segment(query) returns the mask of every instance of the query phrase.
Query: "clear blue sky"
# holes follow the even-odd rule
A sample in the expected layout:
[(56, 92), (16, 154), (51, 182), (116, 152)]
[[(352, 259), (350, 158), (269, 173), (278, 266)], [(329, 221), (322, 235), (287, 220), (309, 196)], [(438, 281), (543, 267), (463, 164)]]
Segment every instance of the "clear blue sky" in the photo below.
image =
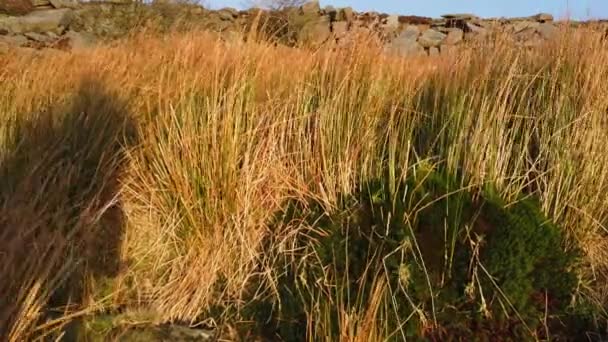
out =
[[(357, 11), (373, 11), (409, 15), (416, 15), (438, 17), (442, 14), (460, 12), (473, 13), (482, 17), (510, 17), (531, 15), (540, 12), (547, 12), (553, 14), (557, 19), (564, 18), (567, 14), (574, 19), (587, 19), (608, 18), (608, 0), (321, 0), (321, 6), (330, 5), (337, 7), (351, 6)], [(213, 8), (227, 7), (243, 8), (253, 0), (203, 0), (204, 3)]]

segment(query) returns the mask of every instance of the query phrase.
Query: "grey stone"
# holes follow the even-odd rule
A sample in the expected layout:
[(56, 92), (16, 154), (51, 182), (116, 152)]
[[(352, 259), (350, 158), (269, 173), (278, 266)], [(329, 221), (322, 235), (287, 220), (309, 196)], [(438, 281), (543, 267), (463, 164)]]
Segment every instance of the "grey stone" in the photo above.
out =
[(484, 35), (487, 33), (487, 29), (469, 22), (467, 22), (466, 25), (467, 29), (471, 32), (475, 34)]
[(344, 7), (346, 8), (342, 8), (338, 11), (338, 15), (336, 20), (341, 21), (345, 21), (349, 22), (353, 21), (354, 17), (354, 12), (352, 8), (350, 7)]
[(333, 6), (329, 5), (328, 5), (324, 7), (323, 12), (331, 16), (336, 16), (338, 11)]
[(48, 35), (32, 32), (27, 32), (29, 33), (25, 33), (24, 36), (33, 41), (44, 43), (48, 43), (54, 40), (54, 38)]
[(3, 43), (12, 46), (23, 46), (27, 44), (28, 44), (28, 40), (25, 36), (21, 35), (16, 35), (14, 36), (0, 36), (0, 43)]
[(429, 56), (438, 56), (440, 53), (440, 51), (438, 47), (432, 47), (430, 48), (429, 49)]
[(553, 39), (558, 33), (558, 28), (551, 23), (545, 22), (547, 23), (541, 23), (536, 29), (538, 33), (539, 33), (541, 37), (547, 40)]
[(32, 2), (33, 6), (38, 7), (48, 6), (51, 5), (51, 1), (47, 0), (32, 0)]
[(15, 34), (20, 34), (28, 32), (34, 32), (39, 33), (52, 32), (60, 34), (68, 27), (73, 18), (71, 9), (57, 9), (53, 10), (45, 10), (32, 12), (24, 16), (18, 17), (11, 17), (0, 19), (0, 29), (4, 28), (8, 31)]
[(309, 1), (305, 3), (301, 6), (301, 9), (304, 14), (317, 14), (319, 13), (321, 9), (320, 8), (319, 1), (315, 0), (311, 1)]
[(238, 17), (238, 12), (236, 9), (232, 8), (222, 8), (224, 9), (220, 9), (217, 13), (219, 15), (220, 19), (225, 21), (229, 21), (233, 20)]
[(457, 44), (462, 41), (464, 37), (464, 31), (460, 29), (456, 28), (454, 29), (450, 29), (445, 39), (444, 43), (448, 45), (453, 45)]
[(515, 22), (513, 26), (514, 33), (518, 33), (528, 28), (537, 28), (540, 24), (541, 23), (530, 21), (517, 21), (519, 22)]
[(309, 22), (304, 25), (300, 31), (298, 35), (298, 42), (306, 44), (318, 45), (327, 41), (331, 36), (330, 23), (328, 17), (319, 17), (319, 20)]
[(539, 22), (546, 22), (553, 21), (553, 19), (554, 19), (552, 15), (548, 13), (541, 13), (534, 15), (532, 18)]
[(339, 37), (340, 37), (346, 34), (348, 30), (348, 26), (349, 26), (348, 22), (344, 21), (340, 21), (338, 22), (334, 22), (332, 26), (333, 30), (334, 36)]
[(384, 25), (384, 26), (386, 29), (395, 30), (399, 28), (399, 17), (396, 15), (391, 15), (386, 18), (386, 22)]
[(476, 15), (467, 13), (458, 13), (456, 14), (446, 14), (441, 16), (442, 18), (452, 20), (470, 20), (479, 18)]
[(57, 9), (64, 8), (69, 8), (73, 9), (78, 8), (79, 4), (77, 0), (49, 0), (50, 4), (55, 8)]
[(91, 34), (86, 32), (81, 32), (69, 31), (63, 36), (69, 39), (69, 44), (72, 49), (79, 49), (88, 48), (94, 46), (97, 40), (95, 36)]
[(426, 29), (418, 39), (420, 45), (427, 48), (440, 46), (446, 37), (446, 34), (440, 32), (432, 29)]
[(388, 50), (396, 54), (407, 56), (419, 56), (425, 54), (424, 48), (416, 41), (420, 33), (419, 28), (416, 26), (410, 25), (393, 40), (387, 47)]

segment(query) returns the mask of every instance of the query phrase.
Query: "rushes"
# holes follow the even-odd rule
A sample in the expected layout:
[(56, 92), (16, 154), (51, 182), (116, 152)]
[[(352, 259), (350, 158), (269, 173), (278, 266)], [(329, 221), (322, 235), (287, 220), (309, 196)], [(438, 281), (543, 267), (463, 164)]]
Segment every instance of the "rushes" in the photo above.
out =
[[(83, 158), (81, 149), (98, 151), (82, 169), (82, 178), (58, 180), (54, 195), (83, 192), (81, 197), (68, 197), (51, 211), (66, 218), (55, 225), (69, 232), (58, 237), (44, 237), (54, 250), (30, 255), (25, 264), (15, 264), (15, 259), (3, 259), (3, 269), (17, 268), (35, 278), (15, 279), (21, 305), (34, 295), (38, 304), (26, 306), (38, 315), (45, 311), (46, 299), (79, 265), (72, 255), (50, 279), (49, 273), (65, 255), (62, 251), (80, 243), (79, 232), (95, 225), (81, 216), (102, 215), (105, 207), (120, 199), (124, 220), (120, 233), (120, 255), (111, 256), (122, 266), (113, 286), (115, 306), (152, 308), (159, 321), (199, 321), (213, 307), (238, 308), (249, 295), (251, 278), (261, 278), (265, 293), (276, 293), (275, 261), (262, 244), (275, 233), (274, 241), (288, 241), (293, 231), (270, 229), (269, 220), (291, 200), (320, 203), (327, 212), (339, 207), (342, 196), (356, 192), (366, 181), (386, 179), (390, 193), (395, 193), (419, 160), (429, 160), (464, 178), (461, 187), (481, 192), (485, 184), (495, 184), (504, 198), (514, 199), (523, 192), (539, 195), (544, 212), (566, 229), (570, 244), (585, 247), (586, 257), (578, 272), (584, 283), (584, 294), (601, 306), (607, 304), (602, 283), (608, 262), (606, 233), (608, 181), (606, 139), (608, 101), (606, 47), (594, 34), (582, 30), (566, 33), (564, 40), (539, 52), (517, 50), (500, 43), (491, 49), (435, 59), (401, 59), (385, 55), (371, 43), (363, 41), (346, 51), (290, 49), (262, 41), (224, 42), (202, 32), (162, 38), (139, 37), (88, 52), (17, 60), (0, 57), (1, 168), (16, 165), (9, 156), (20, 150), (10, 142), (24, 135), (17, 128), (43, 114), (33, 114), (73, 93), (82, 76), (95, 73), (106, 88), (118, 90), (137, 141), (124, 140), (124, 133), (107, 132), (108, 125), (117, 120), (112, 109), (93, 101), (87, 107), (98, 119), (70, 151), (60, 152), (61, 140), (54, 144), (36, 142), (47, 154), (41, 174), (62, 176), (66, 161)], [(389, 285), (380, 275), (374, 279), (372, 300), (355, 313), (339, 313), (344, 340), (375, 339), (388, 332), (372, 318), (388, 314), (379, 298), (390, 296)], [(15, 178), (5, 178), (1, 196), (5, 215), (40, 219), (15, 223), (21, 230), (40, 230), (45, 212), (40, 186), (17, 191)], [(23, 312), (12, 325), (15, 336), (27, 336), (30, 317)], [(35, 179), (35, 162), (14, 173), (28, 182)], [(57, 113), (57, 120), (76, 123), (77, 117)], [(90, 93), (75, 97), (99, 100), (102, 94)], [(5, 239), (12, 249), (24, 243)], [(112, 182), (112, 197), (103, 190)], [(332, 307), (319, 307), (319, 314)]]

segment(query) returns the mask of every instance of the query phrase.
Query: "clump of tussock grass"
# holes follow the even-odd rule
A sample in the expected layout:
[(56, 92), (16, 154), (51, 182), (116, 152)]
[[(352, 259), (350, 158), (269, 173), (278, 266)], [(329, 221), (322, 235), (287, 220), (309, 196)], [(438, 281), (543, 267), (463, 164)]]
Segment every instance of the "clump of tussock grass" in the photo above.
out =
[[(345, 50), (288, 49), (260, 39), (249, 39), (246, 43), (222, 41), (204, 33), (165, 37), (134, 37), (109, 47), (40, 59), (12, 59), (0, 56), (0, 111), (5, 114), (36, 111), (74, 85), (81, 75), (95, 70), (110, 89), (120, 89), (138, 119), (137, 132), (142, 142), (129, 151), (122, 198), (125, 215), (125, 231), (121, 258), (129, 262), (113, 301), (127, 307), (142, 306), (158, 312), (158, 321), (200, 321), (211, 307), (242, 309), (252, 278), (262, 278), (259, 296), (277, 296), (277, 274), (271, 267), (274, 257), (265, 253), (261, 243), (272, 233), (267, 219), (292, 200), (317, 203), (328, 212), (340, 207), (340, 198), (356, 193), (360, 184), (382, 178), (392, 194), (410, 175), (414, 162), (421, 159), (442, 160), (448, 173), (460, 174), (467, 182), (459, 185), (474, 192), (487, 184), (494, 184), (500, 197), (510, 202), (522, 195), (538, 196), (543, 213), (559, 225), (568, 238), (565, 246), (550, 246), (556, 250), (577, 246), (584, 250), (583, 260), (575, 271), (580, 281), (576, 297), (592, 302), (596, 309), (605, 307), (606, 240), (606, 163), (608, 155), (604, 150), (608, 98), (606, 88), (606, 47), (599, 35), (581, 30), (565, 33), (563, 40), (535, 51), (519, 50), (499, 41), (489, 50), (474, 50), (436, 59), (404, 59), (384, 55), (375, 43), (363, 41)], [(372, 319), (363, 332), (353, 332), (344, 340), (359, 338), (381, 339), (385, 331)], [(368, 307), (342, 316), (343, 321), (380, 310), (376, 299)], [(329, 327), (308, 322), (307, 336), (321, 335)], [(379, 299), (388, 285), (379, 279), (373, 287)], [(274, 241), (288, 240), (295, 231), (284, 230)], [(328, 302), (318, 302), (334, 314)]]

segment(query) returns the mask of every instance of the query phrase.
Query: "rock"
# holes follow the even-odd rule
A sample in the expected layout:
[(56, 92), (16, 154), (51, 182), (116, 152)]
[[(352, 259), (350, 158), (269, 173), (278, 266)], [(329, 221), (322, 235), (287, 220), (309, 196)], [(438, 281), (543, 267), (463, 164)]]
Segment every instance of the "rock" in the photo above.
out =
[(422, 46), (427, 48), (440, 46), (446, 37), (446, 34), (440, 32), (433, 29), (426, 29), (418, 39), (418, 43)]
[(32, 32), (27, 32), (29, 33), (25, 33), (24, 36), (33, 41), (44, 43), (48, 43), (54, 40), (54, 38), (48, 35)]
[(317, 46), (327, 41), (331, 36), (330, 23), (328, 17), (319, 17), (319, 20), (309, 22), (304, 25), (300, 31), (298, 35), (298, 41), (306, 45), (310, 45)]
[(388, 50), (396, 54), (407, 56), (419, 56), (425, 54), (424, 48), (419, 44), (417, 40), (420, 33), (419, 28), (416, 26), (410, 25), (393, 40), (387, 47)]
[(303, 14), (317, 14), (319, 13), (321, 9), (320, 8), (319, 1), (315, 0), (304, 3), (301, 7), (301, 10)]
[(558, 28), (551, 23), (547, 22), (543, 23), (541, 23), (536, 29), (537, 31), (543, 39), (550, 40), (554, 38), (558, 33)]
[(537, 38), (537, 34), (536, 28), (532, 27), (529, 27), (515, 34), (514, 39), (515, 37), (515, 41), (520, 42), (526, 42), (531, 40), (535, 38)]
[(385, 28), (391, 30), (395, 30), (399, 28), (399, 16), (395, 15), (391, 15), (386, 18), (386, 22), (384, 25)]
[(450, 29), (444, 42), (447, 45), (453, 45), (457, 44), (463, 40), (464, 36), (464, 31), (460, 29), (456, 28), (452, 28), (454, 29)]
[(69, 8), (73, 9), (78, 8), (78, 4), (79, 5), (77, 0), (49, 0), (50, 4), (55, 8), (58, 9), (65, 8)]
[(439, 48), (437, 47), (432, 47), (430, 48), (429, 49), (429, 56), (438, 56), (440, 52)]
[(336, 20), (336, 19), (338, 12), (333, 6), (327, 5), (323, 10), (324, 13), (330, 17), (332, 21)]
[(31, 1), (32, 0), (0, 0), (0, 15), (4, 14), (13, 15), (23, 15), (29, 13), (35, 9)]
[(554, 19), (552, 15), (547, 13), (540, 13), (538, 14), (533, 16), (532, 18), (537, 21), (542, 23), (547, 22), (553, 21), (553, 19)]
[(3, 43), (12, 46), (23, 46), (27, 44), (28, 44), (28, 40), (25, 36), (21, 35), (16, 35), (14, 36), (0, 36), (0, 43)]
[(334, 22), (332, 25), (332, 30), (335, 37), (340, 37), (345, 35), (348, 31), (348, 29), (349, 23), (345, 21), (340, 21), (338, 22)]
[(52, 5), (50, 0), (32, 0), (32, 2), (33, 6), (38, 7), (40, 7)]
[(487, 33), (487, 29), (469, 22), (467, 22), (466, 25), (467, 30), (475, 34), (484, 35)]
[(528, 28), (536, 28), (540, 25), (538, 22), (528, 21), (518, 21), (513, 25), (514, 33), (518, 33)]
[(203, 329), (195, 329), (187, 327), (174, 325), (167, 328), (172, 341), (205, 341), (213, 339), (214, 335), (214, 332), (209, 330)]
[(227, 21), (231, 21), (238, 17), (238, 12), (236, 9), (232, 8), (222, 8), (224, 9), (220, 9), (217, 13), (219, 16), (221, 20)]
[(4, 28), (14, 34), (20, 34), (30, 32), (40, 33), (51, 32), (58, 34), (61, 34), (68, 26), (72, 20), (72, 9), (56, 9), (54, 10), (50, 10), (36, 11), (20, 17), (9, 17), (4, 19), (0, 19), (0, 28)]
[(460, 13), (456, 14), (446, 14), (441, 16), (442, 18), (450, 20), (461, 20), (465, 21), (469, 20), (478, 19), (478, 17), (472, 14), (464, 13)]
[(69, 44), (72, 49), (79, 49), (88, 48), (94, 46), (97, 40), (95, 36), (89, 33), (83, 32), (68, 31), (64, 36), (69, 40)]
[(338, 15), (336, 19), (336, 20), (341, 21), (343, 21), (352, 22), (354, 18), (354, 12), (352, 8), (350, 7), (344, 7), (346, 8), (342, 8), (338, 11)]

